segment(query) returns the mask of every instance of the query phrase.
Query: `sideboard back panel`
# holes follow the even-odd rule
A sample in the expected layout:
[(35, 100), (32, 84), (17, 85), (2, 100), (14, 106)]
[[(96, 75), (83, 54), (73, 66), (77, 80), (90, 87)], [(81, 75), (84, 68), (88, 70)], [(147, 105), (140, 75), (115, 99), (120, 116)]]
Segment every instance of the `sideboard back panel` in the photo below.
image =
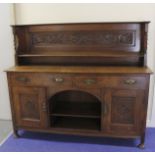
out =
[[(145, 30), (146, 31), (145, 23), (84, 23), (78, 24), (60, 24), (38, 25), (32, 25), (14, 26), (14, 31), (16, 38), (16, 42), (17, 64), (22, 65), (40, 65), (38, 64), (47, 65), (102, 65), (106, 65), (110, 66), (114, 65), (123, 66), (121, 65), (130, 66), (142, 66), (143, 64), (145, 50), (144, 49), (144, 43), (146, 39), (145, 34), (146, 36)], [(94, 59), (90, 61), (95, 63), (91, 63), (86, 60), (89, 59)], [(80, 60), (85, 61), (82, 64)], [(40, 57), (44, 55), (44, 58)], [(59, 59), (56, 58), (59, 57)]]
[[(104, 52), (108, 50), (109, 51), (122, 51), (139, 52), (140, 50), (140, 25), (138, 24), (126, 24), (128, 25), (120, 24), (82, 24), (76, 25), (72, 24), (74, 25), (51, 25), (39, 26), (17, 27), (16, 30), (20, 43), (23, 39), (23, 35), (24, 35), (25, 39), (25, 44), (27, 44), (27, 51), (18, 51), (20, 52), (33, 53), (48, 51), (48, 52), (63, 51), (89, 51), (96, 51), (98, 50)], [(20, 34), (23, 29), (25, 33), (21, 36)], [(18, 45), (22, 46), (24, 45), (20, 44)]]

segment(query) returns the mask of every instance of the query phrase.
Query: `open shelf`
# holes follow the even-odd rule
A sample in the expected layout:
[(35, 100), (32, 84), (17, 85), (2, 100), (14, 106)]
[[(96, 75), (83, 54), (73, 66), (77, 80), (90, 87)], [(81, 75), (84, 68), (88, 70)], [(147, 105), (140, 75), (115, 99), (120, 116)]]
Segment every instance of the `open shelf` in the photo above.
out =
[(58, 128), (73, 129), (88, 130), (100, 130), (100, 119), (85, 118), (81, 118), (67, 117), (52, 117), (51, 120), (51, 127), (54, 128)]
[(101, 118), (101, 102), (94, 96), (86, 92), (80, 91), (71, 90), (67, 90), (58, 93), (51, 97), (51, 99), (49, 101), (49, 116), (51, 124), (51, 128), (64, 128), (69, 129), (88, 130), (100, 130)]
[(96, 103), (89, 103), (89, 106), (88, 103), (57, 103), (57, 105), (53, 111), (50, 115), (55, 116), (67, 116), (80, 117), (95, 118), (100, 118), (100, 111), (99, 107), (97, 107)]
[(42, 52), (42, 51), (35, 52), (31, 51), (32, 52), (28, 52), (17, 54), (18, 65), (29, 65), (27, 64), (33, 65), (79, 65), (101, 65), (110, 66), (115, 65), (116, 67), (118, 63), (119, 66), (124, 66), (124, 65), (128, 66), (132, 66), (136, 65), (137, 66), (141, 66), (144, 58), (144, 54), (140, 54), (139, 52), (133, 52), (125, 51), (127, 52), (117, 51), (92, 51), (77, 51), (79, 52), (73, 51), (46, 51)]
[(66, 91), (60, 92), (53, 96), (49, 102), (49, 115), (54, 116), (68, 116), (75, 117), (92, 118), (100, 118), (101, 116), (101, 104), (99, 100), (97, 98), (90, 94), (85, 92), (78, 91), (74, 91), (68, 90), (70, 91)]
[(32, 52), (24, 52), (24, 54), (18, 54), (18, 57), (51, 57), (49, 56), (54, 57), (60, 56), (62, 57), (66, 57), (64, 56), (69, 57), (70, 55), (70, 57), (74, 56), (75, 57), (89, 57), (93, 56), (92, 57), (96, 56), (109, 57), (126, 57), (126, 56), (130, 57), (139, 56), (144, 56), (141, 54), (138, 53), (140, 52), (128, 52), (116, 51), (118, 52), (114, 51), (103, 51), (105, 52), (101, 51), (77, 51), (79, 52), (73, 51), (54, 51), (56, 52), (52, 51), (53, 52), (49, 51), (39, 52), (34, 52), (30, 51)]
[[(31, 66), (35, 65), (39, 65), (43, 66), (48, 65), (60, 65), (67, 66), (71, 65), (78, 66), (99, 66), (120, 66), (142, 66), (142, 61), (143, 63), (144, 56), (106, 56), (85, 56), (52, 56), (46, 55), (42, 56), (38, 55), (39, 56), (34, 56), (30, 55), (32, 56), (22, 56), (18, 57), (17, 62), (20, 65), (31, 65)], [(110, 59), (112, 61), (109, 63)], [(130, 57), (131, 59), (128, 58)]]

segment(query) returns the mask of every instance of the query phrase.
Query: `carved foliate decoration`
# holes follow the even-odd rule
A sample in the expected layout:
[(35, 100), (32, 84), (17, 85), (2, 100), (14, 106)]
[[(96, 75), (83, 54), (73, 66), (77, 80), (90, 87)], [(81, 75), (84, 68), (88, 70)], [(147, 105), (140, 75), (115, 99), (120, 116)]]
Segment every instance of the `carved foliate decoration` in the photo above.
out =
[(21, 117), (24, 119), (39, 119), (40, 115), (39, 115), (38, 100), (38, 96), (33, 94), (34, 95), (28, 94), (21, 94), (20, 98), (21, 106)]
[(83, 45), (100, 46), (117, 45), (130, 46), (134, 46), (135, 44), (135, 31), (127, 30), (122, 31), (118, 31), (114, 30), (116, 31), (68, 31), (50, 32), (43, 32), (31, 33), (31, 37), (32, 45), (35, 46), (42, 46), (46, 45), (50, 46), (59, 44), (64, 45)]
[(112, 123), (116, 123), (129, 124), (133, 124), (134, 122), (134, 110), (135, 98), (133, 97), (125, 97), (113, 96), (112, 101), (111, 111), (112, 115), (111, 119)]

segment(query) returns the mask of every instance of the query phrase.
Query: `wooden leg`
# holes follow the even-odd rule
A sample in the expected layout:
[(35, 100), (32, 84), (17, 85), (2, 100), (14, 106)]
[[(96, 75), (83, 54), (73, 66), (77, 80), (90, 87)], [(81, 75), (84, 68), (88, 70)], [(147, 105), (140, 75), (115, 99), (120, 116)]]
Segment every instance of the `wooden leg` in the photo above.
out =
[(13, 130), (14, 138), (19, 138), (20, 137), (18, 133), (18, 130), (16, 129)]
[(145, 144), (145, 132), (140, 138), (140, 144), (137, 146), (141, 149), (144, 149), (145, 147), (144, 142)]

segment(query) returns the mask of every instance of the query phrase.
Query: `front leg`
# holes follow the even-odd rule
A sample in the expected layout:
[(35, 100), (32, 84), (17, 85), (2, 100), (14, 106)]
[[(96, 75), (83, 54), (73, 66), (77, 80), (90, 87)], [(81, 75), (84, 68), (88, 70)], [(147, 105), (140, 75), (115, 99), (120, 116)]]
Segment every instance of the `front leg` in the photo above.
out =
[(137, 146), (141, 149), (144, 149), (145, 147), (145, 132), (142, 136), (141, 134), (140, 140), (140, 144)]
[(13, 129), (13, 132), (14, 138), (19, 138), (20, 137), (18, 133), (18, 129)]

